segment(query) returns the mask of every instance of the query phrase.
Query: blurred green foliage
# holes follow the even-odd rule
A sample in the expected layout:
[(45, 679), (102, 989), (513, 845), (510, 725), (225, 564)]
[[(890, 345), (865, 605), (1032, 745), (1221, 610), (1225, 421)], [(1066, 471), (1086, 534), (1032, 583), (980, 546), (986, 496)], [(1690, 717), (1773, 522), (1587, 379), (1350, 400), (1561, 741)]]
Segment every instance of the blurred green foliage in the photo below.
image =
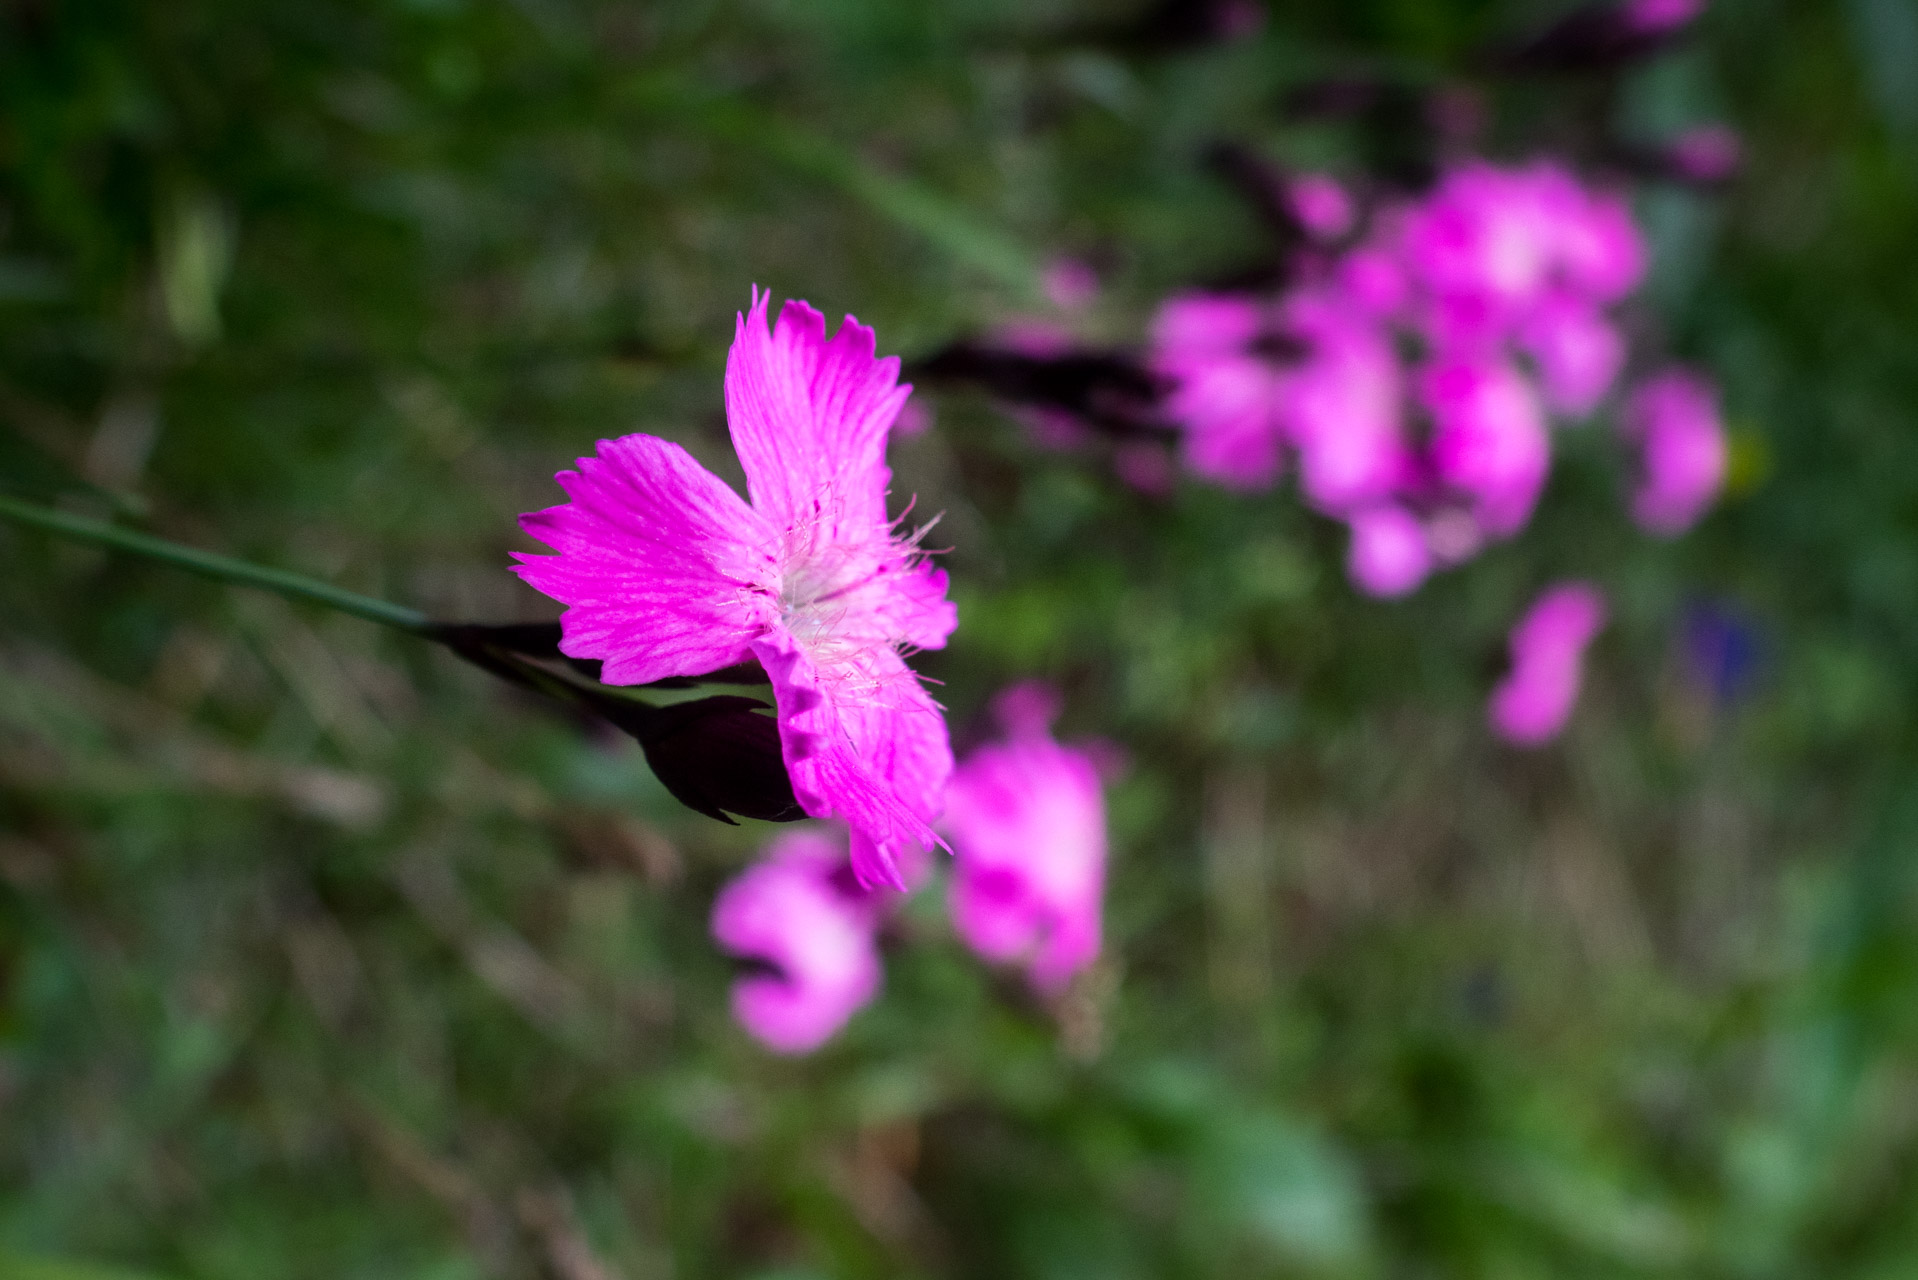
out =
[[(1910, 0), (1720, 0), (1692, 45), (1633, 76), (1611, 109), (1639, 137), (1726, 117), (1747, 133), (1749, 172), (1723, 199), (1647, 193), (1659, 264), (1640, 330), (1721, 375), (1738, 438), (1737, 492), (1694, 535), (1665, 545), (1634, 532), (1598, 441), (1574, 438), (1532, 530), (1400, 605), (1354, 597), (1333, 531), (1282, 493), (1251, 500), (1189, 486), (1159, 503), (1115, 485), (1098, 459), (1040, 453), (990, 404), (944, 395), (933, 432), (894, 448), (898, 492), (940, 512), (963, 623), (950, 650), (925, 656), (963, 742), (993, 689), (1037, 673), (1067, 690), (1068, 730), (1122, 742), (1107, 959), (1054, 1009), (961, 954), (931, 893), (903, 914), (882, 998), (815, 1059), (775, 1060), (733, 1028), (704, 921), (714, 890), (764, 839), (678, 810), (625, 743), (587, 735), (414, 640), (9, 528), (0, 538), (0, 1278), (600, 1277), (1905, 1276), (1918, 1272), (1918, 778), (1910, 726), (1918, 688), (1918, 9)], [(1119, 4), (520, 0), (10, 0), (0, 8), (0, 486), (459, 618), (551, 617), (504, 569), (518, 514), (555, 500), (551, 474), (603, 435), (652, 430), (732, 476), (718, 384), (733, 317), (754, 281), (877, 325), (882, 349), (912, 354), (1042, 306), (1033, 274), (1053, 254), (1088, 255), (1107, 280), (1087, 337), (1134, 341), (1159, 294), (1257, 252), (1257, 223), (1198, 163), (1219, 136), (1351, 173), (1363, 139), (1282, 122), (1273, 105), (1306, 78), (1364, 68), (1429, 79), (1544, 12), (1490, 1), (1279, 5), (1252, 41), (1150, 54), (1076, 35), (1129, 16)], [(1542, 581), (1573, 572), (1599, 579), (1616, 606), (1572, 731), (1535, 755), (1490, 742), (1480, 708), (1506, 624)], [(1757, 678), (1721, 698), (1687, 661), (1683, 625), (1704, 601), (1757, 632)], [(1549, 143), (1583, 90), (1535, 85), (1494, 97), (1497, 146)]]

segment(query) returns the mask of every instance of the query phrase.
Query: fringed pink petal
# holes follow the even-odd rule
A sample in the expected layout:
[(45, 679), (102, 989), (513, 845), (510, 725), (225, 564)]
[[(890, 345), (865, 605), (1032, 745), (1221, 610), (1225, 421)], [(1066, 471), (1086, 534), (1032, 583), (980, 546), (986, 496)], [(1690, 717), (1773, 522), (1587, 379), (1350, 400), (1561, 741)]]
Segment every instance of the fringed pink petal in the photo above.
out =
[(749, 643), (766, 626), (773, 608), (764, 588), (772, 573), (773, 531), (734, 492), (677, 445), (643, 434), (600, 442), (597, 456), (579, 459), (578, 470), (558, 473), (557, 479), (572, 501), (522, 517), (524, 531), (558, 553), (550, 556), (518, 553), (516, 570), (531, 586), (569, 606), (562, 616), (562, 652), (572, 657), (603, 660), (602, 680), (610, 684), (638, 684), (672, 676), (698, 675), (745, 660)]
[(773, 629), (751, 646), (773, 682), (784, 755), (797, 800), (810, 816), (842, 818), (850, 827), (852, 867), (862, 884), (906, 888), (899, 862), (911, 848), (938, 843), (929, 825), (942, 808), (952, 760), (944, 716), (897, 654), (889, 649), (866, 650), (822, 670), (784, 630)]
[(891, 579), (892, 597), (890, 603), (899, 640), (915, 649), (941, 649), (957, 625), (957, 606), (947, 598), (948, 575), (942, 570), (921, 563), (909, 566)]
[(912, 389), (898, 384), (898, 357), (876, 358), (874, 332), (849, 316), (831, 339), (826, 338), (824, 316), (804, 301), (787, 300), (774, 327), (768, 328), (769, 294), (755, 290), (749, 314), (738, 319), (725, 377), (726, 413), (754, 505), (770, 522), (819, 541), (862, 541), (886, 526), (885, 497), (890, 474), (883, 461), (887, 435)]

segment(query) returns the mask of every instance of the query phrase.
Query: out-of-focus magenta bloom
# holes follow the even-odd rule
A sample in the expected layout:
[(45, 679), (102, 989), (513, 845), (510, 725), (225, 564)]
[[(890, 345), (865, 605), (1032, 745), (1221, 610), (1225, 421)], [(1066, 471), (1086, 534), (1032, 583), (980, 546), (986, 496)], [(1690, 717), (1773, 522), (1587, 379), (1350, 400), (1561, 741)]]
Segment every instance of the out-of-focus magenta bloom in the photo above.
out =
[(1547, 742), (1561, 731), (1576, 702), (1582, 680), (1583, 655), (1587, 646), (1604, 624), (1607, 611), (1602, 593), (1586, 582), (1566, 582), (1545, 591), (1510, 632), (1511, 670), (1491, 696), (1487, 715), (1494, 730), (1514, 744), (1530, 746)]
[(1347, 563), (1349, 577), (1360, 589), (1373, 596), (1391, 598), (1406, 595), (1422, 584), (1433, 564), (1423, 527), (1413, 515), (1395, 504), (1368, 508), (1349, 517), (1351, 538)]
[(901, 409), (891, 429), (892, 434), (899, 438), (913, 438), (924, 434), (933, 425), (935, 418), (934, 412), (922, 402), (908, 401)]
[(1447, 506), (1434, 512), (1426, 520), (1424, 527), (1426, 545), (1436, 566), (1450, 567), (1463, 563), (1479, 553), (1488, 541), (1486, 531), (1470, 512)]
[(1560, 290), (1541, 301), (1521, 325), (1517, 342), (1536, 362), (1543, 399), (1554, 412), (1580, 417), (1589, 414), (1605, 396), (1623, 367), (1626, 352), (1623, 336), (1598, 307), (1576, 294)]
[(1279, 394), (1283, 371), (1256, 346), (1267, 333), (1268, 310), (1254, 300), (1230, 295), (1186, 294), (1167, 299), (1155, 317), (1151, 338), (1151, 367), (1174, 384), (1166, 403), (1166, 413), (1183, 428), (1182, 446), (1187, 465), (1196, 473), (1232, 489), (1259, 489), (1274, 483), (1282, 467)]
[(1030, 318), (1016, 318), (998, 326), (994, 335), (998, 344), (1011, 351), (1024, 355), (1042, 358), (1053, 358), (1069, 354), (1076, 348), (1077, 340), (1069, 329), (1054, 321)]
[(730, 997), (735, 1016), (752, 1035), (777, 1052), (802, 1055), (821, 1046), (878, 992), (882, 972), (875, 944), (876, 915), (867, 895), (854, 888), (844, 851), (825, 833), (803, 830), (782, 834), (769, 844), (763, 860), (727, 884), (715, 902), (711, 928), (722, 948), (753, 963), (761, 970), (736, 980)]
[(1589, 190), (1557, 164), (1542, 162), (1523, 169), (1505, 169), (1478, 162), (1462, 166), (1448, 174), (1430, 197), (1408, 214), (1402, 243), (1407, 265), (1428, 292), (1431, 336), (1443, 346), (1453, 348), (1492, 342), (1527, 315), (1553, 288), (1568, 288), (1594, 302), (1613, 302), (1629, 293), (1643, 277), (1645, 248), (1625, 203), (1613, 194)]
[(517, 571), (535, 588), (564, 603), (562, 653), (601, 661), (606, 683), (629, 684), (703, 674), (756, 657), (773, 682), (784, 760), (800, 805), (813, 817), (842, 817), (850, 826), (852, 866), (865, 882), (899, 884), (896, 861), (910, 845), (930, 843), (952, 762), (944, 717), (901, 656), (903, 648), (941, 648), (957, 622), (943, 572), (931, 567), (886, 511), (885, 440), (911, 388), (897, 385), (898, 358), (876, 359), (873, 331), (849, 318), (829, 341), (823, 315), (801, 300), (787, 301), (774, 327), (768, 324), (769, 295), (755, 291), (749, 316), (739, 318), (725, 378), (727, 417), (752, 498), (750, 506), (676, 444), (641, 433), (599, 442), (598, 453), (556, 477), (572, 501), (523, 517), (523, 528), (558, 555), (518, 555)]
[(1474, 162), (1450, 171), (1423, 204), (1412, 209), (1406, 220), (1403, 245), (1407, 264), (1435, 301), (1435, 320), (1449, 344), (1490, 336), (1539, 296), (1549, 281), (1557, 245), (1556, 226), (1533, 173)]
[(1356, 212), (1351, 197), (1337, 180), (1325, 174), (1311, 173), (1297, 176), (1286, 184), (1285, 196), (1287, 205), (1300, 226), (1310, 235), (1319, 240), (1336, 240), (1350, 230), (1355, 220)]
[(1143, 442), (1129, 442), (1114, 448), (1112, 461), (1115, 474), (1132, 489), (1149, 497), (1163, 498), (1173, 494), (1176, 482), (1176, 472), (1169, 452), (1157, 443)]
[(1335, 277), (1339, 291), (1350, 307), (1377, 319), (1388, 319), (1401, 312), (1412, 297), (1412, 287), (1396, 253), (1375, 244), (1365, 244), (1340, 258)]
[(1525, 525), (1540, 494), (1549, 468), (1550, 444), (1537, 398), (1528, 382), (1505, 361), (1489, 360), (1447, 362), (1424, 371), (1420, 390), (1435, 423), (1430, 458), (1439, 479), (1471, 500), (1476, 519), (1488, 535), (1507, 536)]
[(1590, 190), (1557, 166), (1543, 166), (1537, 171), (1548, 219), (1552, 227), (1561, 278), (1567, 286), (1598, 302), (1612, 303), (1625, 297), (1642, 284), (1649, 256), (1626, 199), (1615, 192)]
[(1092, 753), (1055, 742), (1048, 728), (1058, 709), (1057, 696), (1043, 686), (1028, 683), (1005, 691), (995, 706), (1006, 737), (971, 753), (954, 772), (944, 822), (955, 855), (951, 907), (956, 932), (977, 953), (996, 962), (1023, 962), (1035, 987), (1053, 993), (1098, 956), (1101, 942), (1101, 904), (1107, 848), (1101, 779)]
[(1704, 0), (1627, 0), (1620, 10), (1627, 26), (1640, 35), (1660, 35), (1675, 31), (1693, 22), (1705, 9)]
[(1623, 429), (1642, 451), (1641, 482), (1633, 500), (1633, 517), (1648, 531), (1665, 536), (1674, 536), (1693, 525), (1722, 489), (1728, 460), (1728, 447), (1719, 412), (1716, 390), (1708, 381), (1689, 371), (1673, 370), (1652, 377), (1633, 392), (1626, 407)]
[(1077, 311), (1089, 307), (1097, 298), (1100, 287), (1099, 277), (1089, 264), (1077, 258), (1061, 258), (1053, 261), (1044, 268), (1041, 275), (1041, 289), (1048, 301), (1062, 310)]
[[(1475, 160), (1455, 165), (1421, 196), (1387, 200), (1364, 210), (1363, 234), (1345, 242), (1360, 219), (1347, 193), (1321, 174), (1291, 178), (1279, 192), (1312, 240), (1289, 264), (1293, 284), (1276, 296), (1185, 294), (1164, 303), (1152, 330), (1150, 367), (1170, 384), (1163, 410), (1181, 429), (1184, 461), (1195, 473), (1229, 487), (1258, 490), (1277, 480), (1289, 451), (1297, 454), (1302, 495), (1315, 508), (1352, 526), (1347, 570), (1362, 591), (1403, 595), (1436, 569), (1457, 565), (1526, 525), (1544, 488), (1552, 458), (1551, 424), (1588, 418), (1611, 398), (1627, 361), (1627, 340), (1613, 309), (1643, 283), (1649, 256), (1625, 192), (1585, 182), (1565, 164), (1548, 158), (1514, 166)], [(1637, 504), (1641, 520), (1654, 529), (1683, 527), (1715, 489), (1722, 470), (1722, 434), (1700, 428), (1634, 428), (1645, 452), (1647, 481)], [(1597, 66), (1643, 43), (1628, 23), (1683, 23), (1699, 8), (1693, 0), (1649, 0), (1641, 6), (1582, 10), (1535, 44), (1543, 66)], [(1699, 138), (1700, 168), (1710, 168), (1713, 138)]]
[(1672, 175), (1691, 182), (1708, 184), (1728, 181), (1738, 173), (1743, 161), (1743, 143), (1736, 130), (1721, 124), (1696, 126), (1681, 132), (1667, 144), (1664, 154), (1666, 166)]
[(1279, 385), (1287, 434), (1299, 451), (1302, 489), (1315, 505), (1334, 513), (1386, 498), (1403, 477), (1407, 467), (1401, 428), (1401, 374), (1397, 355), (1384, 329), (1331, 298), (1308, 295), (1295, 296), (1286, 306), (1287, 331), (1305, 342), (1308, 353)]

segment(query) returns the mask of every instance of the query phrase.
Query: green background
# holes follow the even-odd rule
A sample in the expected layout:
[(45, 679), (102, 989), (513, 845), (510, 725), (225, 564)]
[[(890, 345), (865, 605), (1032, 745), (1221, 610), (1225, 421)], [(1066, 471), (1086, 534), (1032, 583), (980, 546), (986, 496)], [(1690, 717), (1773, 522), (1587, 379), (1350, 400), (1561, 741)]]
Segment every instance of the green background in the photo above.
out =
[[(962, 622), (949, 650), (921, 658), (963, 737), (997, 687), (1036, 674), (1066, 691), (1065, 732), (1121, 743), (1105, 959), (1055, 1008), (962, 952), (932, 891), (902, 913), (881, 998), (815, 1058), (775, 1059), (732, 1026), (706, 912), (770, 829), (721, 827), (674, 806), (627, 742), (585, 732), (415, 639), (41, 535), (0, 527), (0, 1278), (605, 1277), (1887, 1277), (1918, 1274), (1918, 747), (1918, 5), (1721, 0), (1684, 49), (1632, 73), (1609, 101), (1588, 82), (1481, 85), (1492, 153), (1517, 158), (1604, 121), (1636, 138), (1726, 119), (1747, 136), (1748, 172), (1722, 197), (1647, 190), (1639, 206), (1658, 258), (1632, 330), (1721, 378), (1734, 439), (1733, 491), (1693, 534), (1667, 544), (1632, 528), (1606, 426), (1571, 433), (1532, 528), (1401, 604), (1358, 598), (1342, 579), (1343, 534), (1282, 491), (1248, 498), (1186, 485), (1162, 503), (1117, 486), (1102, 458), (1037, 452), (1013, 420), (976, 395), (939, 394), (935, 430), (895, 447), (896, 493), (938, 512)], [(505, 569), (520, 513), (556, 500), (551, 474), (608, 434), (659, 432), (733, 479), (719, 384), (734, 317), (755, 282), (876, 325), (881, 350), (911, 355), (1045, 307), (1034, 277), (1056, 254), (1090, 255), (1107, 283), (1083, 336), (1135, 342), (1164, 292), (1257, 255), (1258, 223), (1198, 162), (1218, 137), (1354, 175), (1378, 143), (1350, 128), (1287, 123), (1276, 103), (1321, 75), (1465, 76), (1483, 39), (1537, 24), (1539, 7), (1407, 0), (1279, 5), (1252, 41), (1145, 54), (1094, 35), (1123, 5), (1017, 2), (450, 0), (14, 0), (0, 9), (0, 487), (461, 619), (552, 617)], [(1482, 724), (1507, 625), (1541, 584), (1574, 573), (1600, 582), (1614, 606), (1569, 733), (1533, 754), (1498, 746)], [(1687, 659), (1686, 620), (1705, 607), (1743, 619), (1758, 659), (1736, 697), (1718, 697)]]

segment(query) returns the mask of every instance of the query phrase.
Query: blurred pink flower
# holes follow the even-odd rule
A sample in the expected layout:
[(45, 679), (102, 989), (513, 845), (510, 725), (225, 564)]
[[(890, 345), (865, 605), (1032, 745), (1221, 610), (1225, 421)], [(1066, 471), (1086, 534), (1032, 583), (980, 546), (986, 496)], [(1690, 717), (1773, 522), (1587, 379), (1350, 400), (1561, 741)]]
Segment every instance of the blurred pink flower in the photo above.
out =
[(1176, 473), (1173, 461), (1166, 449), (1157, 443), (1135, 441), (1118, 445), (1113, 452), (1114, 473), (1133, 490), (1150, 497), (1163, 498), (1172, 494), (1176, 484)]
[(1695, 523), (1723, 487), (1729, 450), (1719, 414), (1717, 391), (1708, 380), (1688, 371), (1673, 370), (1657, 375), (1640, 385), (1629, 397), (1622, 426), (1627, 438), (1637, 443), (1642, 455), (1641, 482), (1633, 500), (1633, 517), (1647, 530), (1666, 537), (1681, 533)]
[(1543, 299), (1523, 322), (1518, 333), (1518, 343), (1536, 362), (1545, 403), (1555, 412), (1580, 417), (1589, 414), (1603, 398), (1623, 368), (1626, 351), (1623, 337), (1597, 306), (1570, 291), (1557, 291)]
[(1173, 296), (1161, 305), (1152, 327), (1150, 363), (1154, 371), (1172, 381), (1173, 389), (1166, 402), (1166, 414), (1182, 428), (1182, 448), (1188, 466), (1198, 474), (1229, 488), (1256, 489), (1272, 485), (1281, 470), (1281, 426), (1278, 413), (1279, 389), (1285, 372), (1256, 346), (1268, 334), (1268, 310), (1257, 301), (1240, 296), (1194, 293)]
[(1487, 540), (1485, 530), (1470, 512), (1453, 507), (1443, 507), (1433, 512), (1424, 523), (1425, 541), (1435, 565), (1449, 567), (1468, 561), (1483, 549)]
[(711, 927), (715, 939), (726, 951), (756, 963), (763, 970), (736, 980), (730, 996), (735, 1017), (752, 1035), (777, 1052), (802, 1055), (821, 1046), (878, 992), (882, 972), (875, 944), (876, 917), (867, 896), (852, 887), (845, 851), (824, 832), (801, 830), (780, 834), (767, 847), (762, 860), (726, 885), (715, 901)]
[(599, 443), (598, 454), (556, 477), (572, 501), (523, 517), (523, 528), (558, 555), (518, 555), (517, 571), (534, 587), (566, 604), (561, 649), (570, 657), (601, 659), (606, 683), (639, 684), (674, 676), (695, 676), (756, 657), (773, 684), (783, 753), (796, 798), (808, 814), (848, 821), (853, 866), (863, 882), (900, 883), (895, 861), (910, 845), (929, 843), (952, 764), (944, 717), (900, 655), (903, 648), (941, 648), (957, 622), (943, 572), (931, 567), (886, 511), (885, 439), (911, 388), (897, 386), (898, 359), (876, 359), (873, 331), (849, 318), (829, 341), (821, 314), (803, 301), (787, 301), (774, 328), (768, 325), (769, 296), (755, 289), (749, 317), (740, 317), (724, 380), (729, 424), (751, 494), (750, 506), (676, 444), (639, 433)]
[(1620, 10), (1628, 27), (1639, 34), (1652, 35), (1670, 33), (1694, 21), (1706, 8), (1704, 0), (1626, 0)]
[(899, 438), (913, 438), (924, 434), (934, 424), (935, 416), (931, 408), (919, 401), (907, 401), (901, 408), (891, 428), (892, 435)]
[(1694, 127), (1681, 132), (1667, 144), (1664, 154), (1668, 168), (1675, 176), (1697, 183), (1715, 183), (1727, 181), (1737, 174), (1743, 161), (1743, 143), (1737, 131), (1721, 123)]
[(1494, 730), (1512, 743), (1528, 746), (1542, 744), (1559, 734), (1576, 702), (1582, 680), (1583, 651), (1605, 623), (1606, 609), (1602, 594), (1588, 583), (1567, 581), (1545, 591), (1510, 632), (1511, 670), (1491, 696), (1487, 715)]
[(1054, 993), (1099, 954), (1106, 841), (1104, 806), (1098, 763), (1093, 753), (1057, 743), (1048, 730), (1059, 704), (1055, 692), (1030, 682), (1005, 691), (994, 705), (1006, 738), (973, 751), (954, 772), (944, 823), (955, 855), (951, 907), (956, 931), (971, 948), (993, 962), (1023, 962), (1035, 987)]
[(1356, 211), (1351, 197), (1337, 180), (1325, 174), (1309, 173), (1292, 178), (1286, 185), (1286, 202), (1292, 214), (1309, 235), (1320, 240), (1336, 240), (1350, 230), (1355, 220)]
[(1059, 357), (1070, 353), (1077, 347), (1077, 340), (1071, 331), (1056, 321), (1026, 317), (1015, 317), (1004, 322), (995, 329), (994, 336), (999, 345), (1018, 354), (1042, 358)]
[(1281, 409), (1289, 437), (1300, 452), (1301, 487), (1309, 499), (1323, 510), (1335, 513), (1385, 498), (1403, 478), (1407, 467), (1401, 424), (1401, 381), (1399, 360), (1386, 331), (1332, 297), (1306, 293), (1293, 296), (1284, 307), (1287, 330), (1305, 343), (1307, 353), (1278, 386)]
[(1441, 347), (1471, 346), (1495, 341), (1528, 313), (1554, 287), (1567, 288), (1593, 302), (1611, 303), (1628, 294), (1642, 280), (1646, 252), (1626, 203), (1614, 194), (1590, 189), (1556, 162), (1542, 161), (1518, 170), (1475, 161), (1451, 171), (1428, 198), (1407, 213), (1402, 243), (1407, 266), (1429, 294), (1427, 329)]
[(1552, 230), (1562, 283), (1597, 302), (1612, 303), (1624, 298), (1642, 283), (1648, 260), (1647, 251), (1626, 199), (1617, 193), (1589, 188), (1557, 165), (1536, 166), (1534, 173)]
[(1409, 269), (1435, 300), (1437, 320), (1454, 341), (1467, 338), (1472, 327), (1494, 336), (1501, 325), (1530, 305), (1549, 282), (1559, 230), (1531, 172), (1472, 162), (1449, 171), (1430, 195), (1406, 215), (1402, 249)]
[(1041, 276), (1041, 289), (1048, 301), (1061, 310), (1076, 311), (1089, 307), (1097, 298), (1100, 287), (1099, 277), (1089, 264), (1077, 258), (1060, 258), (1052, 261), (1043, 270)]
[(1351, 538), (1347, 561), (1348, 575), (1360, 589), (1373, 596), (1391, 598), (1410, 594), (1423, 582), (1433, 565), (1424, 530), (1416, 518), (1400, 506), (1387, 505), (1364, 509), (1349, 518)]
[(1425, 370), (1420, 382), (1421, 396), (1434, 417), (1431, 461), (1438, 478), (1470, 499), (1478, 522), (1490, 536), (1507, 536), (1526, 524), (1542, 489), (1549, 465), (1550, 445), (1538, 401), (1528, 381), (1503, 360), (1451, 361)]
[(1343, 255), (1334, 271), (1335, 286), (1351, 307), (1381, 319), (1394, 316), (1404, 308), (1410, 298), (1410, 289), (1405, 270), (1398, 257), (1392, 250), (1377, 244), (1366, 244)]

